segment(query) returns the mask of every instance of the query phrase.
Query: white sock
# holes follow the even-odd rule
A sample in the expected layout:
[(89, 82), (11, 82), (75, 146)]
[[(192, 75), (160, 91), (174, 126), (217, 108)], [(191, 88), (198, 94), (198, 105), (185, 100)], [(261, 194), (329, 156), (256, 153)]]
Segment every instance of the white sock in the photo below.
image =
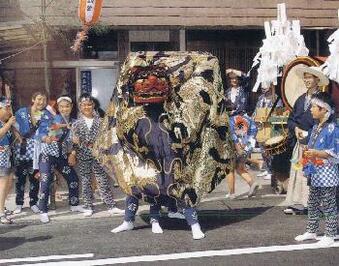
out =
[(122, 224), (110, 231), (113, 233), (117, 233), (125, 231), (132, 230), (134, 227), (134, 225), (132, 221), (128, 222), (129, 221), (124, 221)]
[(159, 223), (157, 222), (152, 222), (152, 233), (158, 234), (162, 234), (163, 232), (162, 228), (161, 228)]
[(205, 237), (205, 234), (201, 231), (200, 224), (198, 223), (196, 223), (192, 225), (191, 226), (193, 238), (194, 239), (196, 240), (201, 239)]

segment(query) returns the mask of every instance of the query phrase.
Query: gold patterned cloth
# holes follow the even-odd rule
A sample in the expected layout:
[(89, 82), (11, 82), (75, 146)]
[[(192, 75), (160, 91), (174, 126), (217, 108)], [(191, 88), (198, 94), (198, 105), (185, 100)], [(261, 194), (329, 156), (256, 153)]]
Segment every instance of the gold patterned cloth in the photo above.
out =
[(230, 138), (228, 126), (228, 116), (223, 111), (223, 90), (219, 66), (217, 58), (208, 53), (192, 52), (137, 52), (129, 54), (122, 67), (116, 89), (102, 125), (99, 136), (94, 147), (94, 155), (106, 169), (108, 173), (115, 176), (120, 186), (125, 193), (139, 197), (156, 197), (163, 193), (173, 197), (180, 203), (191, 206), (197, 206), (204, 194), (213, 190), (233, 167), (234, 158), (233, 145)]

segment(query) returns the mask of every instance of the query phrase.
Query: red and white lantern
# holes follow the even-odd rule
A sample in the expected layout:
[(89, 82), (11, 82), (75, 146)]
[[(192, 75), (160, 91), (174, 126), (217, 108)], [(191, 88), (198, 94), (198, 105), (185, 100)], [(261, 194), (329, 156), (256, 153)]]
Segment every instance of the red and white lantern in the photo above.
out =
[(89, 28), (99, 20), (101, 13), (102, 6), (103, 2), (103, 0), (79, 0), (79, 6), (78, 15), (83, 25), (83, 29), (82, 31), (77, 33), (77, 36), (73, 46), (70, 48), (75, 52), (79, 51), (80, 48), (83, 41), (87, 39), (87, 35)]
[(101, 14), (102, 4), (103, 4), (103, 0), (79, 0), (79, 9), (78, 13), (79, 17), (83, 24), (89, 26), (95, 24), (98, 20)]

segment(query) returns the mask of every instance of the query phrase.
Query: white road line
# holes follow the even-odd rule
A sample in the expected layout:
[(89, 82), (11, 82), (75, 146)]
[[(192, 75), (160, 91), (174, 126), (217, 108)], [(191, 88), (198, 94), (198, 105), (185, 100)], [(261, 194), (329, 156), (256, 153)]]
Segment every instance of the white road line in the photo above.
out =
[(34, 262), (47, 261), (54, 260), (71, 259), (86, 258), (90, 258), (94, 257), (94, 254), (93, 253), (89, 253), (87, 254), (81, 254), (61, 255), (53, 255), (49, 256), (31, 257), (22, 258), (6, 259), (0, 259), (0, 264), (9, 263), (28, 262)]
[[(214, 250), (194, 252), (177, 253), (156, 255), (135, 256), (127, 257), (108, 258), (95, 260), (72, 261), (52, 262), (48, 263), (30, 264), (23, 264), (26, 266), (30, 265), (39, 266), (75, 266), (79, 265), (83, 266), (104, 265), (147, 262), (163, 261), (185, 259), (200, 258), (204, 257), (227, 256), (237, 255), (252, 254), (268, 253), (275, 252), (282, 252), (304, 250), (322, 249), (316, 242), (312, 244), (289, 245), (275, 246), (259, 247), (238, 249), (222, 250)], [(337, 242), (328, 248), (339, 248), (339, 242)]]

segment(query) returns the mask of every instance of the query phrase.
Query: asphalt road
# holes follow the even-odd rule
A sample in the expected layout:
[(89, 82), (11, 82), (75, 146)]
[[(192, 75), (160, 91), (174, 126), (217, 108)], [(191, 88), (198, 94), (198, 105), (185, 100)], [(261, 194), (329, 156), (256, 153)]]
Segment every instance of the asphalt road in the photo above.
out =
[[(108, 265), (123, 262), (121, 258), (135, 256), (126, 264), (137, 265), (281, 265), (339, 265), (339, 251), (338, 247), (322, 249), (315, 247), (309, 242), (312, 249), (308, 250), (301, 245), (301, 250), (293, 251), (297, 244), (293, 239), (298, 234), (304, 232), (306, 223), (306, 216), (288, 216), (282, 213), (283, 207), (278, 206), (283, 199), (279, 197), (258, 197), (250, 199), (224, 200), (222, 194), (215, 193), (210, 200), (202, 203), (199, 208), (199, 216), (202, 228), (206, 234), (206, 238), (198, 241), (192, 239), (190, 230), (185, 221), (168, 219), (165, 214), (161, 222), (165, 233), (158, 235), (151, 234), (147, 206), (136, 219), (136, 228), (132, 231), (115, 234), (111, 234), (110, 230), (121, 223), (123, 217), (108, 217), (103, 215), (99, 217), (83, 218), (81, 214), (76, 215), (65, 212), (59, 215), (63, 218), (55, 219), (50, 223), (42, 226), (36, 218), (18, 220), (15, 225), (5, 226), (0, 226), (0, 265), (17, 265), (33, 263), (28, 261), (27, 257), (37, 257), (54, 255), (91, 254), (89, 258), (77, 258), (71, 259), (61, 258), (57, 260), (36, 261), (37, 265), (50, 265), (54, 262), (58, 265)], [(154, 262), (142, 262), (146, 255), (161, 255), (170, 254), (167, 259), (156, 256), (151, 258)], [(226, 251), (223, 255), (206, 255), (206, 251)], [(26, 258), (21, 261), (5, 261), (5, 259), (17, 259)], [(260, 254), (252, 249), (259, 247), (268, 247), (260, 249)], [(281, 251), (281, 247), (291, 247), (288, 251)], [(232, 256), (228, 251), (237, 250)], [(277, 251), (273, 252), (273, 246), (277, 247)], [(194, 255), (190, 252), (201, 252)], [(117, 261), (111, 258), (119, 258)], [(65, 263), (70, 260), (70, 264)]]

